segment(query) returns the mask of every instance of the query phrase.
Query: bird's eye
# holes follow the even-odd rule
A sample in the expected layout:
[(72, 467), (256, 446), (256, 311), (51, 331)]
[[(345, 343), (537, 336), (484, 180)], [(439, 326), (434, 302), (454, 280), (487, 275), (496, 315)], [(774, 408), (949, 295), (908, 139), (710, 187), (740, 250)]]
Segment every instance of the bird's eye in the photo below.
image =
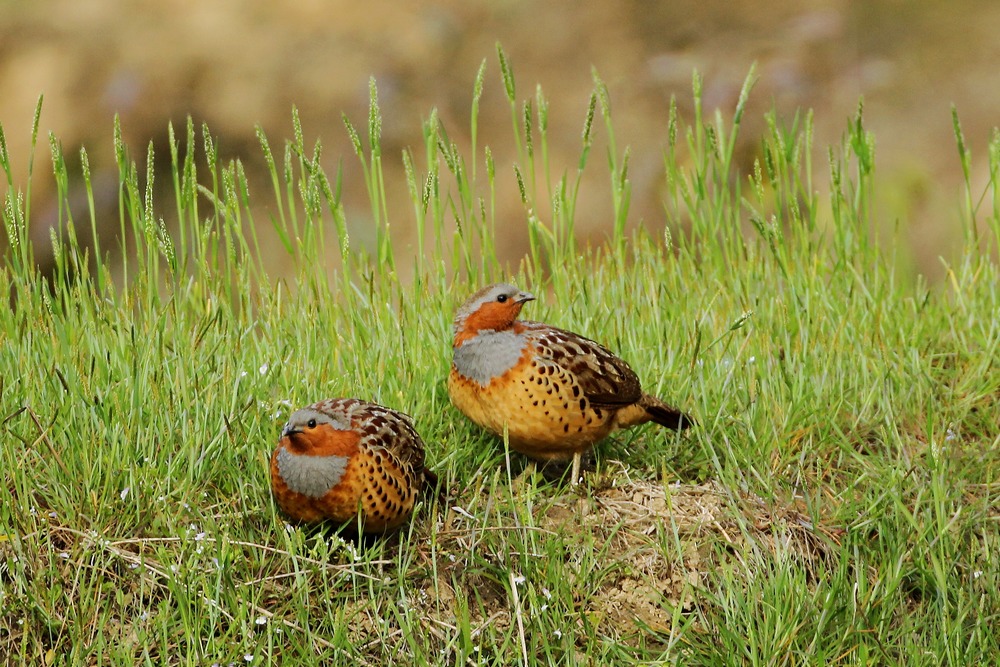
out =
[(317, 424), (316, 419), (311, 419), (307, 422), (307, 426), (310, 428), (315, 428)]
[(507, 301), (508, 297), (506, 294), (500, 294), (497, 298), (497, 302), (503, 303)]

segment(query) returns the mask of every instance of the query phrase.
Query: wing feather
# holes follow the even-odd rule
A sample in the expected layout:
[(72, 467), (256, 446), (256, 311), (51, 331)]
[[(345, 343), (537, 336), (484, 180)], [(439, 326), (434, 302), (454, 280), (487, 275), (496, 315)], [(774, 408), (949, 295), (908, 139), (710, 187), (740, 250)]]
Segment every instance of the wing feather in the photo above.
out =
[(599, 343), (575, 333), (535, 322), (522, 322), (524, 334), (534, 341), (539, 358), (554, 364), (573, 376), (591, 405), (598, 407), (614, 408), (636, 403), (643, 396), (639, 378), (627, 363)]

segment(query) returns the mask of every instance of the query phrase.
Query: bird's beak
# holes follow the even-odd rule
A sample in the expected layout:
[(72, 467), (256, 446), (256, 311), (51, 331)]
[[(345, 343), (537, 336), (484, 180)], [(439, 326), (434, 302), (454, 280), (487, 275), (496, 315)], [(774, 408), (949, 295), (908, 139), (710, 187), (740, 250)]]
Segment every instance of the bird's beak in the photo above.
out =
[(282, 438), (289, 437), (292, 435), (302, 432), (293, 428), (290, 424), (286, 424), (283, 429), (282, 434)]
[(530, 293), (525, 291), (521, 291), (515, 298), (515, 303), (520, 304), (537, 299), (534, 295)]

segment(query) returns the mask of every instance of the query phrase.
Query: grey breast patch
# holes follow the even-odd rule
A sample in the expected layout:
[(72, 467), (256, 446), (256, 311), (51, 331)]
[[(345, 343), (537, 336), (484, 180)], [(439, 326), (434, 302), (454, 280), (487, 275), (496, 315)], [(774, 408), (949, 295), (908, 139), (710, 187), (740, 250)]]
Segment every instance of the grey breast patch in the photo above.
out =
[(277, 466), (281, 477), (292, 491), (314, 498), (320, 498), (340, 482), (349, 461), (349, 457), (332, 455), (328, 456), (313, 456), (292, 454), (283, 446), (277, 453)]
[(484, 386), (488, 385), (491, 380), (501, 375), (517, 363), (527, 342), (522, 336), (509, 331), (482, 331), (474, 338), (467, 341), (454, 350), (453, 361), (458, 372)]

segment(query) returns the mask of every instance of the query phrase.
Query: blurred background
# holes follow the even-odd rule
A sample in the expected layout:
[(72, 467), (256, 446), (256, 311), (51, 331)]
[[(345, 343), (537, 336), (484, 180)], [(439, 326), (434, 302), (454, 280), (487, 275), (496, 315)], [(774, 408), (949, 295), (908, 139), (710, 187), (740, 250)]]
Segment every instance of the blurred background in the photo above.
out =
[[(532, 97), (538, 83), (549, 100), (552, 174), (574, 169), (580, 154), (580, 136), (595, 67), (610, 89), (618, 147), (631, 146), (632, 220), (656, 228), (664, 226), (662, 164), (669, 99), (676, 94), (682, 113), (690, 120), (691, 74), (696, 67), (705, 79), (704, 107), (730, 118), (744, 77), (755, 60), (760, 74), (746, 117), (739, 154), (746, 174), (759, 151), (764, 113), (773, 106), (789, 121), (799, 108), (815, 108), (815, 182), (827, 182), (826, 145), (838, 141), (863, 94), (866, 126), (876, 137), (879, 225), (889, 228), (901, 220), (917, 270), (935, 279), (943, 273), (939, 257), (951, 257), (960, 245), (961, 170), (952, 129), (951, 105), (956, 104), (974, 160), (973, 183), (981, 190), (987, 181), (986, 148), (991, 129), (1000, 122), (1000, 4), (992, 0), (836, 0), (748, 2), (690, 0), (548, 3), (520, 1), (300, 2), (162, 0), (142, 4), (117, 0), (0, 0), (0, 118), (16, 171), (16, 189), (25, 185), (32, 118), (38, 95), (45, 94), (32, 203), (32, 231), (39, 265), (51, 263), (50, 228), (57, 221), (46, 134), (53, 131), (72, 160), (85, 145), (92, 165), (101, 227), (112, 240), (118, 227), (116, 167), (112, 148), (113, 116), (118, 112), (133, 158), (142, 165), (149, 141), (158, 153), (160, 183), (166, 186), (168, 120), (182, 133), (186, 116), (209, 125), (225, 158), (240, 157), (257, 180), (258, 205), (267, 207), (271, 197), (254, 128), (262, 125), (276, 151), (292, 134), (291, 107), (298, 106), (308, 145), (322, 139), (327, 172), (334, 174), (342, 158), (345, 169), (345, 203), (353, 241), (370, 243), (371, 212), (340, 115), (345, 112), (360, 129), (366, 127), (369, 76), (377, 80), (383, 119), (383, 149), (390, 221), (404, 246), (413, 215), (399, 153), (409, 146), (422, 158), (421, 124), (436, 107), (452, 139), (469, 155), (469, 115), (474, 77), (483, 59), (488, 62), (479, 145), (489, 144), (497, 161), (500, 220), (510, 220), (512, 230), (497, 243), (509, 260), (525, 252), (524, 211), (514, 183), (510, 112), (500, 79), (495, 44), (501, 42), (513, 66), (520, 100)], [(598, 240), (610, 230), (612, 210), (603, 150), (592, 154), (578, 209), (577, 230)], [(82, 191), (74, 196), (78, 223), (89, 228)], [(161, 199), (160, 214), (169, 215), (171, 199)], [(276, 255), (271, 269), (280, 274), (284, 259)]]

